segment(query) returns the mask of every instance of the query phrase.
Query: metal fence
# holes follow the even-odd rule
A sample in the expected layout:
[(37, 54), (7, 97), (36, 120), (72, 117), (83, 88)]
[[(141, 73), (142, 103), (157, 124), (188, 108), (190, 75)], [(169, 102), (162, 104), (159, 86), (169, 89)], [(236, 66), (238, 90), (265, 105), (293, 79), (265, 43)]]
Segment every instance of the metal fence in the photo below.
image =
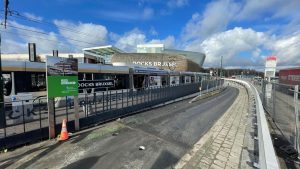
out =
[[(140, 89), (132, 90), (128, 89), (118, 90), (114, 90), (92, 93), (83, 93), (79, 94), (79, 117), (80, 129), (85, 128), (98, 123), (101, 123), (138, 112), (147, 108), (191, 94), (198, 92), (200, 85), (203, 93), (218, 89), (223, 85), (223, 80), (210, 80), (208, 81), (203, 81), (200, 83), (185, 84), (172, 86), (158, 87), (147, 89)], [(5, 118), (6, 126), (4, 129), (0, 129), (0, 148), (6, 147), (7, 148), (24, 144), (28, 142), (37, 141), (48, 137), (48, 115), (47, 98), (37, 98), (28, 100), (11, 103), (5, 103)], [(55, 99), (55, 112), (56, 134), (59, 134), (63, 118), (68, 120), (67, 124), (69, 132), (75, 131), (75, 127), (74, 123), (75, 115), (73, 98), (69, 97)]]
[(294, 85), (290, 85), (275, 83), (273, 82), (263, 81), (260, 83), (256, 83), (257, 85), (261, 85), (262, 99), (263, 105), (265, 109), (269, 114), (284, 138), (288, 143), (290, 145), (283, 145), (279, 147), (287, 152), (293, 152), (293, 150), (288, 150), (292, 148), (298, 152), (299, 152), (299, 141), (300, 137), (299, 130), (299, 113), (300, 115), (299, 108), (299, 95), (298, 97), (299, 90), (298, 86)]

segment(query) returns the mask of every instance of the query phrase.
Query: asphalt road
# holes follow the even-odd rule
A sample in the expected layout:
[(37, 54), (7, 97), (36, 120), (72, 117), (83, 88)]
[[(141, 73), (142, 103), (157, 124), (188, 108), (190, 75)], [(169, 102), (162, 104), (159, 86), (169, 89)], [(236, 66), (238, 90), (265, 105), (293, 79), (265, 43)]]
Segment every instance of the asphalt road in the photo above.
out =
[[(190, 104), (187, 100), (175, 103), (151, 110), (125, 118), (118, 122), (113, 122), (120, 127), (120, 129), (111, 131), (117, 132), (117, 135), (106, 134), (100, 134), (97, 136), (95, 132), (93, 134), (82, 136), (83, 138), (67, 142), (60, 145), (55, 145), (47, 150), (45, 153), (41, 153), (34, 158), (16, 168), (59, 168), (64, 166), (64, 168), (107, 169), (133, 169), (138, 168), (149, 169), (172, 168), (176, 163), (213, 125), (219, 118), (230, 106), (234, 101), (238, 94), (238, 90), (229, 86), (227, 89), (217, 96), (198, 101)], [(64, 148), (71, 152), (67, 155), (61, 153)], [(144, 146), (146, 150), (139, 150), (139, 146)]]

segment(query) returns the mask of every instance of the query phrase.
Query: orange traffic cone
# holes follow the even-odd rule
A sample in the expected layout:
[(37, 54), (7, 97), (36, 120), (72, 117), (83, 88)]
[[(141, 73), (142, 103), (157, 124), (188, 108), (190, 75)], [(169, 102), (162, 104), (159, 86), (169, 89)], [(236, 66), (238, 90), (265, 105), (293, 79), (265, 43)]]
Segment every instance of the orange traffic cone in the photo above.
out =
[(66, 125), (67, 121), (68, 120), (64, 119), (62, 125), (61, 133), (60, 136), (59, 140), (62, 141), (67, 140), (68, 139), (68, 135), (67, 126)]

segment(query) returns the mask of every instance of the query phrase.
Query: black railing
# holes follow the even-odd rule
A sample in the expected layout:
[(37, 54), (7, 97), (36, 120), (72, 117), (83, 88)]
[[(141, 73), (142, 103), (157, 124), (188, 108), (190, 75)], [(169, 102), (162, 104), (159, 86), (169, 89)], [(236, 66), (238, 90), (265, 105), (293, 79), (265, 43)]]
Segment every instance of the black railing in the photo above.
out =
[[(224, 83), (222, 80), (213, 80), (209, 81), (204, 81), (201, 83), (195, 83), (161, 87), (155, 87), (148, 89), (138, 89), (132, 90), (128, 89), (79, 94), (79, 118), (80, 128), (85, 128), (98, 123), (101, 123), (132, 114), (146, 109), (147, 108), (191, 94), (199, 92), (199, 87), (201, 86), (203, 92), (208, 92), (217, 88)], [(5, 103), (5, 117), (6, 126), (4, 129), (0, 129), (0, 148), (7, 148), (24, 144), (30, 142), (48, 138), (48, 121), (47, 98), (40, 98), (23, 101)], [(74, 124), (75, 114), (73, 98), (69, 97), (62, 98), (57, 98), (55, 102), (55, 110), (56, 134), (59, 134), (63, 118), (68, 120), (68, 131), (74, 131)]]

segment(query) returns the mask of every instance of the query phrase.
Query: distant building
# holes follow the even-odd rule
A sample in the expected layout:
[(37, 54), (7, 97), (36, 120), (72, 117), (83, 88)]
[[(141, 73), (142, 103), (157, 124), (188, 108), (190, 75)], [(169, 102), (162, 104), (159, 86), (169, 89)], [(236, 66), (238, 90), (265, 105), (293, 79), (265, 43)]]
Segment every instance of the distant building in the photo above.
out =
[(141, 45), (137, 45), (137, 53), (161, 53), (163, 52), (165, 48), (164, 49), (164, 44), (139, 44)]
[[(145, 44), (141, 45), (137, 45), (137, 53), (127, 53), (115, 47), (110, 45), (106, 46), (102, 46), (87, 48), (82, 49), (82, 53), (58, 53), (58, 57), (62, 57), (77, 58), (79, 63), (104, 64), (109, 64), (123, 66), (134, 66), (157, 67), (163, 69), (169, 70), (186, 71), (192, 71), (196, 72), (201, 70), (203, 63), (205, 59), (205, 54), (197, 52), (186, 51), (180, 50), (170, 49), (166, 49), (163, 44)], [(2, 59), (10, 60), (29, 60), (29, 54), (2, 54)], [(37, 54), (37, 61), (45, 62), (47, 56), (51, 56), (54, 54)]]

